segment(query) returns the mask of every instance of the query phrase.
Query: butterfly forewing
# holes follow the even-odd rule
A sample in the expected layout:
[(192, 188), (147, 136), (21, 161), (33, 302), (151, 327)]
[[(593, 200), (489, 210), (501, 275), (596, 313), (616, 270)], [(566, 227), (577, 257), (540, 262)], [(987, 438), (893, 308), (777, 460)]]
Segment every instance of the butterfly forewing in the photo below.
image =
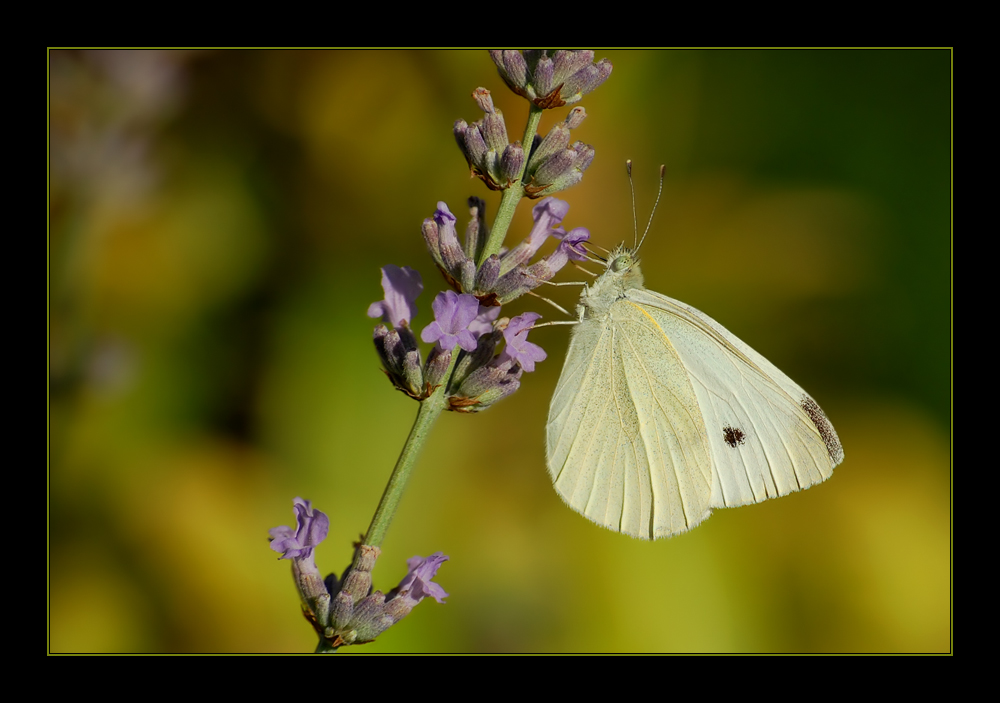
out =
[(694, 387), (708, 433), (715, 470), (712, 507), (728, 507), (753, 503), (805, 488), (828, 478), (842, 457), (839, 440), (827, 421), (827, 437), (804, 407), (807, 402), (823, 413), (806, 392), (772, 364), (704, 313), (660, 294), (645, 290), (634, 290), (629, 295), (656, 319), (672, 342)]

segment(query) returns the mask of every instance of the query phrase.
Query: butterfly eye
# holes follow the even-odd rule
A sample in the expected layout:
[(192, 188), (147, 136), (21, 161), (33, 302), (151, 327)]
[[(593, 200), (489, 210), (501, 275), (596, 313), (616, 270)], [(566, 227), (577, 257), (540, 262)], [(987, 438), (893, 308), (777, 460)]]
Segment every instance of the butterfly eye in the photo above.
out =
[(611, 267), (613, 271), (619, 272), (631, 268), (632, 264), (632, 257), (626, 254), (616, 257), (613, 261)]

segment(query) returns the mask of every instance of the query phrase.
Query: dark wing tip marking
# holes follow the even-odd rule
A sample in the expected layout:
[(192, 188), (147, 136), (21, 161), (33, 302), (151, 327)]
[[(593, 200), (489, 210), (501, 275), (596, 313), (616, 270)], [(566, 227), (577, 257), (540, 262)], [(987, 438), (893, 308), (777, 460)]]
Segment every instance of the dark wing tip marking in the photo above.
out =
[(729, 426), (725, 426), (723, 429), (723, 434), (724, 440), (730, 447), (734, 448), (745, 443), (746, 435), (741, 429)]
[(840, 440), (827, 417), (818, 404), (810, 396), (804, 396), (800, 402), (801, 407), (813, 422), (825, 444), (832, 462), (835, 466), (843, 460), (844, 452)]

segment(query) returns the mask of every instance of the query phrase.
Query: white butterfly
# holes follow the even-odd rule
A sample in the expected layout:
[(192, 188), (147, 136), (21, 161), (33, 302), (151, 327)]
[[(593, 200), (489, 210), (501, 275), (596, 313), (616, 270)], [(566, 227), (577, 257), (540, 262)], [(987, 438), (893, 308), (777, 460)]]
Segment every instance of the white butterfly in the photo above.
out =
[(568, 505), (599, 525), (645, 540), (665, 537), (689, 530), (708, 517), (713, 508), (744, 505), (791, 493), (828, 479), (845, 456), (836, 431), (816, 402), (784, 373), (704, 313), (671, 298), (645, 289), (634, 249), (621, 246), (608, 257), (604, 274), (582, 292), (566, 361), (550, 406), (547, 428), (547, 465), (556, 489)]

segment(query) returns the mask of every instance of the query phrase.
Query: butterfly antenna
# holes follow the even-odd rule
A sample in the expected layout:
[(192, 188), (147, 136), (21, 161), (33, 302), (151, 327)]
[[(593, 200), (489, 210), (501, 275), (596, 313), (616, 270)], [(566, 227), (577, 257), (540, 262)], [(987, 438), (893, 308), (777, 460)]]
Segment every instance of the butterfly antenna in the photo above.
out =
[[(665, 177), (665, 165), (661, 165), (660, 168), (659, 187), (657, 197), (650, 215), (649, 221), (643, 235), (642, 240), (640, 240), (634, 251), (638, 251), (642, 244), (651, 226), (652, 221), (662, 193), (664, 177)], [(633, 214), (635, 219), (634, 194), (633, 196)]]
[[(632, 203), (633, 218), (634, 238), (634, 246), (638, 240), (636, 212), (634, 186), (632, 178), (632, 163), (630, 159), (627, 158), (626, 165), (630, 188)], [(636, 250), (639, 247), (635, 246)]]

